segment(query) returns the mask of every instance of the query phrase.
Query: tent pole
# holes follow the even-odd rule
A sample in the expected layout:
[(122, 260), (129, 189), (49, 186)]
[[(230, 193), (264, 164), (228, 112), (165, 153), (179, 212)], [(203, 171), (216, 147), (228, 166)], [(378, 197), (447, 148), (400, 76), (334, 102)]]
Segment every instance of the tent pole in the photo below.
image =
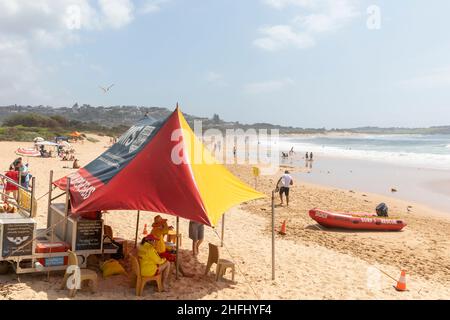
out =
[(276, 191), (272, 190), (271, 204), (272, 218), (272, 280), (275, 280), (275, 216), (275, 206), (274, 204), (275, 192)]
[(225, 214), (223, 214), (222, 217), (222, 224), (221, 229), (222, 227), (221, 234), (221, 247), (223, 247), (224, 243), (224, 230), (225, 218)]
[(136, 229), (135, 238), (135, 243), (134, 247), (136, 248), (137, 247), (138, 233), (139, 226), (140, 220), (140, 210), (138, 210), (137, 213)]
[(179, 218), (177, 215), (176, 220), (176, 264), (176, 278), (178, 281), (179, 263)]

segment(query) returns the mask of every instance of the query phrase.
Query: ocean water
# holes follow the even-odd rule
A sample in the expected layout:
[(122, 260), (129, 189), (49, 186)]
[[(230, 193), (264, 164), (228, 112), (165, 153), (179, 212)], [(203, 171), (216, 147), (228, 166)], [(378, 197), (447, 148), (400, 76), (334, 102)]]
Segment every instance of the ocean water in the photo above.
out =
[(326, 136), (322, 135), (312, 136), (298, 136), (280, 137), (279, 148), (283, 151), (287, 151), (294, 147), (294, 150), (298, 155), (307, 152), (312, 152), (318, 155), (324, 155), (334, 157), (379, 161), (393, 163), (397, 165), (422, 168), (439, 169), (450, 170), (450, 135), (419, 135), (415, 134), (401, 135), (376, 135), (362, 134), (360, 135), (346, 135)]

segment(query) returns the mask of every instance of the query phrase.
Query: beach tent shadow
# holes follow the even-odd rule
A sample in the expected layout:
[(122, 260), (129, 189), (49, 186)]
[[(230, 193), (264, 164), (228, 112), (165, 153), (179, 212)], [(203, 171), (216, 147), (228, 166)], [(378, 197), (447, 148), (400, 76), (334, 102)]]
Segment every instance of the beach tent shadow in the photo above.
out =
[[(211, 267), (211, 272), (204, 276), (206, 264), (193, 257), (191, 251), (182, 249), (180, 252), (180, 261), (187, 272), (195, 274), (193, 277), (184, 277), (179, 274), (179, 280), (175, 279), (175, 269), (173, 266), (171, 274), (169, 278), (170, 288), (168, 292), (159, 293), (153, 284), (146, 285), (142, 298), (135, 295), (135, 289), (130, 286), (129, 278), (124, 275), (117, 275), (106, 278), (102, 277), (101, 273), (98, 273), (98, 289), (96, 293), (92, 293), (88, 287), (83, 286), (72, 299), (79, 300), (143, 300), (147, 299), (154, 300), (166, 300), (183, 299), (192, 300), (204, 298), (216, 298), (220, 291), (227, 288), (232, 288), (237, 284), (227, 280), (215, 282), (215, 268)], [(18, 282), (17, 277), (14, 273), (2, 276), (2, 285), (8, 285), (12, 291), (18, 294), (16, 298), (21, 299), (29, 295), (34, 299), (47, 299), (51, 300), (62, 299), (70, 299), (68, 289), (60, 289), (64, 273), (63, 271), (57, 271), (51, 273), (47, 280), (47, 273), (25, 274), (19, 276), (20, 282)], [(14, 293), (11, 297), (15, 297)]]

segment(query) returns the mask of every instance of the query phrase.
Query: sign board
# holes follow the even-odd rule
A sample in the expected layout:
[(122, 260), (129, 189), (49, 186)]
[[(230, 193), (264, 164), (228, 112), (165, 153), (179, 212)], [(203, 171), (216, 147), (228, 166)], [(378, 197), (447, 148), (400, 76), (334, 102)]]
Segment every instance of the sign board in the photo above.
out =
[(100, 250), (102, 247), (102, 236), (103, 220), (78, 220), (76, 228), (76, 241), (75, 246), (77, 251), (90, 250)]
[(65, 257), (61, 256), (62, 257), (54, 257), (46, 258), (44, 263), (45, 267), (59, 266), (66, 265)]
[(9, 224), (3, 224), (2, 241), (2, 257), (12, 256), (16, 256), (31, 255), (33, 252), (32, 247), (33, 249), (33, 236), (35, 225), (32, 223), (13, 223)]

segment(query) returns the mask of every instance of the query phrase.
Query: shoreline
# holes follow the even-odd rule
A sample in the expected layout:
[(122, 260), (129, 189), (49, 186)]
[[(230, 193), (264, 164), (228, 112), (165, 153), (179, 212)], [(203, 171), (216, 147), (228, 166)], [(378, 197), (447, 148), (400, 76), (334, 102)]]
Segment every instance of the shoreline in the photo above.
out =
[[(425, 206), (450, 216), (450, 170), (440, 169), (429, 169), (405, 166), (373, 160), (371, 161), (358, 159), (344, 158), (316, 154), (314, 163), (307, 163), (300, 157), (280, 163), (302, 169), (296, 174), (301, 181), (333, 188), (349, 189), (376, 194)], [(391, 192), (391, 188), (395, 188), (398, 192)]]
[[(358, 189), (352, 190), (355, 195), (363, 196), (365, 195), (373, 199), (378, 199), (380, 203), (383, 202), (393, 202), (404, 205), (401, 207), (407, 208), (410, 206), (417, 209), (407, 213), (423, 216), (424, 218), (429, 217), (438, 218), (446, 220), (450, 222), (450, 213), (434, 208), (423, 203), (410, 200), (406, 200), (393, 197), (392, 196), (375, 193), (362, 191)], [(335, 187), (319, 184), (308, 182), (302, 182), (303, 185), (311, 187), (330, 191), (331, 190), (338, 190), (344, 192), (350, 192), (350, 190), (343, 188)]]

